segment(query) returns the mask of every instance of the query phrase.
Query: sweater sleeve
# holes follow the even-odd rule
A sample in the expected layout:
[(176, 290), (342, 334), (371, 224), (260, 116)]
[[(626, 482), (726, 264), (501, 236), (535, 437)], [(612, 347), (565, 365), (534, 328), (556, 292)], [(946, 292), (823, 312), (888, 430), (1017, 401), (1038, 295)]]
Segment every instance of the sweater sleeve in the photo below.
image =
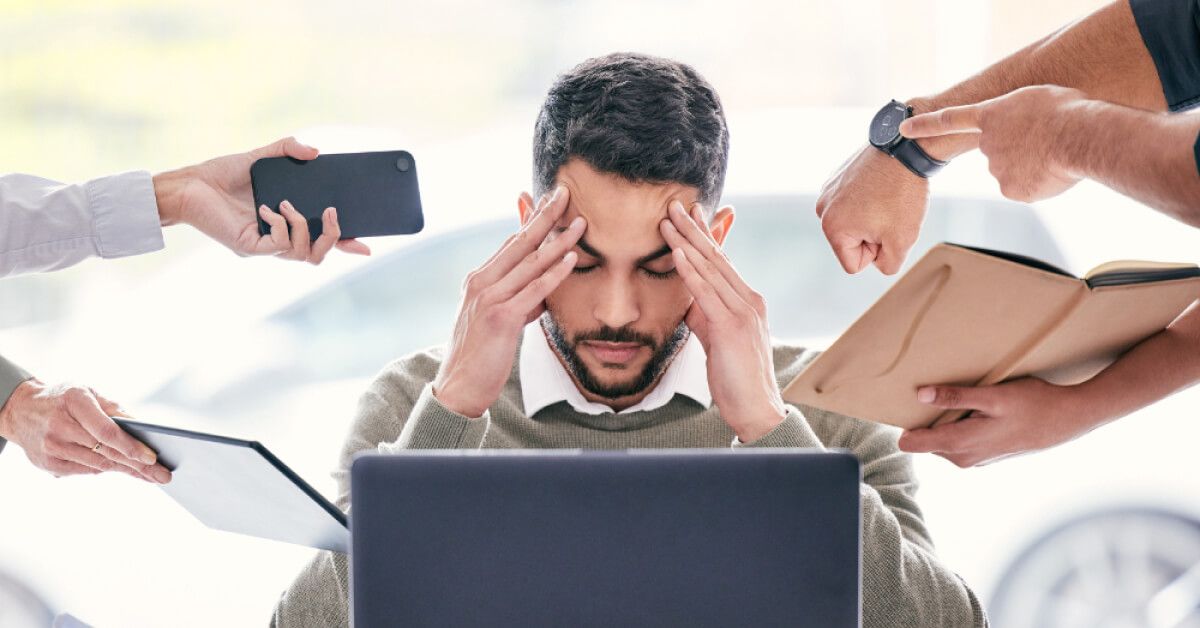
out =
[(743, 443), (735, 438), (733, 444), (733, 448), (798, 448), (823, 449), (822, 443), (813, 431), (799, 409), (787, 403), (785, 419), (768, 433), (749, 443)]
[[(30, 378), (30, 374), (11, 362), (0, 356), (0, 409), (4, 406), (15, 390), (19, 385)], [(2, 451), (6, 443), (5, 439), (0, 438), (0, 451)]]
[[(863, 475), (860, 490), (862, 530), (862, 627), (867, 628), (906, 626), (959, 628), (987, 626), (987, 620), (982, 605), (967, 585), (936, 556), (931, 539), (916, 500), (917, 483), (910, 456), (898, 449), (898, 429), (805, 406), (788, 406), (789, 417), (774, 431), (748, 446), (758, 446), (764, 441), (780, 442), (784, 446), (814, 447), (808, 439), (816, 440), (818, 447), (848, 450), (859, 459)], [(775, 345), (775, 366), (779, 385), (782, 389), (819, 354), (796, 347)], [(802, 419), (792, 423), (793, 410)]]
[(381, 444), (378, 449), (384, 453), (394, 453), (399, 450), (412, 449), (475, 449), (480, 448), (490, 422), (490, 412), (486, 410), (481, 418), (469, 418), (447, 408), (434, 396), (432, 383), (428, 383), (422, 389), (413, 406), (403, 429), (395, 442)]
[(938, 558), (915, 497), (918, 486), (909, 454), (899, 451), (897, 430), (885, 426), (804, 407), (804, 413), (828, 447), (848, 449), (859, 458), (863, 474), (860, 490), (862, 518), (863, 627), (868, 628), (891, 626), (912, 626), (957, 628), (987, 626), (986, 614), (978, 598), (965, 582)]

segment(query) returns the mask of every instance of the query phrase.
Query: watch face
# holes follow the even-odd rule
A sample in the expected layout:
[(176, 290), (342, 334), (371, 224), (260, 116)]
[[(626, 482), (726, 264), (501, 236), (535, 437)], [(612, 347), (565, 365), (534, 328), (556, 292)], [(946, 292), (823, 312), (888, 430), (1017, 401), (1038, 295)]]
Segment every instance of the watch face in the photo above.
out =
[(891, 102), (880, 110), (873, 119), (870, 127), (869, 136), (870, 143), (877, 147), (887, 147), (899, 138), (899, 125), (907, 116), (907, 108), (903, 103)]

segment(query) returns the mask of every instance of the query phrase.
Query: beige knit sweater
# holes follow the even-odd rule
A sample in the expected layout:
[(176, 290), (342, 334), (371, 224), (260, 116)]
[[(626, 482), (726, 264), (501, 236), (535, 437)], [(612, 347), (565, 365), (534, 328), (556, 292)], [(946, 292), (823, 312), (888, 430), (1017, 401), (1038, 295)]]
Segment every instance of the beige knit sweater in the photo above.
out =
[[(470, 420), (442, 406), (431, 393), (432, 383), (444, 354), (440, 347), (408, 355), (385, 367), (363, 395), (334, 476), (339, 485), (337, 506), (350, 511), (350, 465), (356, 453), (425, 448), (721, 448), (733, 446), (770, 447), (844, 448), (856, 455), (861, 462), (864, 479), (861, 486), (862, 520), (863, 626), (867, 628), (940, 626), (958, 628), (987, 625), (979, 600), (959, 577), (938, 561), (915, 499), (917, 487), (909, 456), (899, 451), (895, 429), (807, 407), (788, 407), (788, 415), (778, 427), (756, 442), (734, 446), (734, 433), (721, 419), (716, 404), (706, 408), (681, 394), (659, 409), (621, 414), (590, 415), (577, 412), (563, 401), (529, 416), (524, 415), (518, 371), (519, 354), (500, 398), (489, 408), (489, 418)], [(279, 601), (271, 623), (280, 627), (348, 625), (348, 560), (344, 554), (323, 551), (316, 554)], [(781, 388), (817, 355), (796, 347), (775, 345), (774, 365)]]

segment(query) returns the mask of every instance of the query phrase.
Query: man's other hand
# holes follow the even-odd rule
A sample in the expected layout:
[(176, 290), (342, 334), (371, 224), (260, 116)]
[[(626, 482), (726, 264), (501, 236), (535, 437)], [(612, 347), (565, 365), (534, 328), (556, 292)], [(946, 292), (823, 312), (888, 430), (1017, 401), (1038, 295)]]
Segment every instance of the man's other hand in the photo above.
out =
[(685, 317), (685, 322), (701, 343), (707, 356), (707, 373), (713, 401), (719, 409), (722, 417), (743, 444), (752, 442), (767, 434), (785, 419), (787, 411), (776, 382), (765, 299), (744, 281), (714, 238), (700, 206), (694, 204), (689, 212), (679, 201), (673, 201), (668, 210), (668, 218), (660, 222), (660, 231), (671, 248), (677, 271), (694, 300)]
[(447, 353), (433, 384), (434, 397), (450, 410), (470, 418), (479, 418), (499, 396), (510, 373), (519, 338), (524, 326), (536, 320), (545, 310), (545, 300), (572, 271), (578, 255), (572, 249), (586, 230), (586, 221), (578, 215), (562, 233), (551, 233), (568, 205), (569, 191), (560, 185), (551, 195), (544, 196), (521, 229), (506, 240), (495, 254), (480, 267), (468, 274), (463, 285), (463, 297)]

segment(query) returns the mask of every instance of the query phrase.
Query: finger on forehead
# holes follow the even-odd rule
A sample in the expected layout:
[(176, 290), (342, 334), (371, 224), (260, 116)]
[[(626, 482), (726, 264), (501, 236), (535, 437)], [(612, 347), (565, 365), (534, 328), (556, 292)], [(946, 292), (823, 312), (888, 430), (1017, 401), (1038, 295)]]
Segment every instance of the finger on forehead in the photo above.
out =
[(482, 272), (484, 281), (495, 281), (506, 274), (527, 255), (539, 247), (564, 213), (569, 201), (569, 191), (561, 185), (534, 218), (503, 246), (501, 250), (486, 264)]
[(678, 272), (683, 281), (686, 288), (694, 299), (694, 303), (700, 310), (706, 320), (725, 320), (729, 312), (728, 307), (714, 286), (703, 278), (688, 258), (683, 248), (675, 248), (672, 254)]
[[(693, 214), (686, 219), (678, 219), (672, 220), (668, 223), (678, 229), (685, 239), (697, 252), (714, 267), (729, 286), (733, 288), (741, 299), (747, 302), (752, 300), (752, 290), (732, 265), (730, 261), (706, 229), (701, 227), (703, 219), (699, 206), (693, 206)], [(682, 204), (675, 203), (674, 207), (676, 211), (683, 212)], [(679, 223), (684, 223), (681, 228)], [(664, 229), (664, 237), (667, 230)], [(699, 265), (694, 262), (693, 266)], [(686, 229), (687, 233), (682, 233)]]
[(528, 219), (526, 222), (518, 227), (517, 231), (507, 236), (498, 248), (481, 264), (481, 268), (485, 267), (492, 263), (496, 258), (503, 254), (514, 240), (532, 224), (533, 220), (541, 214), (550, 196), (550, 193), (544, 193), (536, 203), (535, 208), (530, 211)]
[(526, 285), (540, 276), (574, 247), (586, 228), (586, 221), (580, 216), (576, 216), (564, 231), (562, 237), (550, 239), (536, 251), (530, 253), (508, 273), (491, 284), (493, 290), (502, 298), (507, 299), (523, 290)]
[[(747, 304), (743, 295), (726, 278), (716, 264), (704, 258), (690, 243), (684, 242), (673, 249), (680, 251), (691, 271), (697, 273), (706, 282), (712, 286), (727, 308), (734, 310)], [(674, 228), (667, 223), (663, 232), (668, 233)]]

